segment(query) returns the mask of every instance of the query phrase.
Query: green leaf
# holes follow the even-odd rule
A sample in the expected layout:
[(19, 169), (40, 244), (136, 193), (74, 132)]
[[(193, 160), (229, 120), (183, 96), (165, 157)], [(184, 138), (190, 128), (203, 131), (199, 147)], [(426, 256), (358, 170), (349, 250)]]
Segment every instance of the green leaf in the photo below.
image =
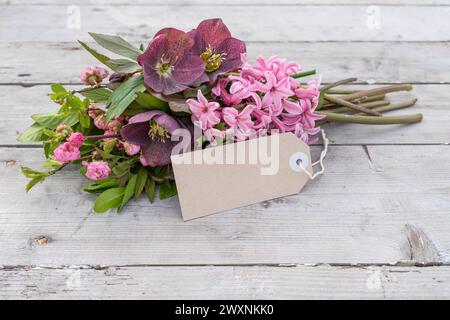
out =
[(108, 181), (97, 183), (95, 183), (89, 186), (83, 186), (83, 190), (90, 193), (95, 193), (104, 191), (106, 189), (117, 187), (118, 187), (118, 182), (113, 180), (108, 180)]
[(135, 62), (131, 61), (127, 59), (111, 59), (107, 62), (113, 65), (115, 65), (113, 69), (113, 67), (110, 68), (117, 72), (122, 73), (133, 73), (142, 70), (141, 66)]
[(160, 190), (159, 195), (160, 199), (163, 200), (171, 197), (176, 195), (177, 193), (177, 191), (175, 181), (167, 181), (160, 186)]
[(98, 213), (103, 213), (110, 209), (117, 207), (121, 204), (124, 196), (125, 191), (125, 187), (117, 187), (115, 188), (111, 188), (106, 190), (99, 195), (95, 201), (93, 208), (94, 211)]
[(35, 121), (35, 122), (44, 127), (48, 129), (55, 129), (58, 125), (63, 124), (67, 124), (65, 125), (71, 126), (75, 125), (79, 121), (76, 113), (72, 112), (65, 116), (62, 114), (53, 113), (47, 114), (35, 114), (30, 117)]
[(45, 172), (40, 172), (35, 170), (28, 167), (22, 166), (21, 168), (21, 172), (24, 176), (28, 178), (43, 177), (47, 176), (47, 173)]
[(155, 190), (156, 186), (155, 180), (154, 180), (150, 178), (147, 180), (146, 187), (146, 193), (149, 200), (152, 203), (154, 199), (155, 194)]
[(85, 43), (82, 41), (78, 40), (78, 41), (83, 47), (85, 49), (90, 53), (98, 60), (104, 64), (108, 66), (110, 66), (107, 64), (109, 60), (111, 60), (110, 58), (102, 54), (91, 48)]
[(116, 145), (117, 141), (116, 139), (112, 139), (104, 142), (103, 149), (106, 154), (109, 154), (113, 150)]
[(62, 85), (58, 84), (53, 84), (52, 83), (51, 88), (54, 93), (67, 93), (67, 91)]
[(17, 141), (22, 142), (28, 142), (43, 141), (44, 139), (43, 130), (45, 127), (38, 123), (34, 123), (28, 128), (23, 132), (16, 137)]
[(82, 127), (87, 128), (89, 128), (91, 124), (91, 119), (87, 113), (82, 111), (81, 111), (79, 112), (78, 113), (78, 118), (80, 123)]
[(77, 41), (90, 53), (98, 60), (105, 65), (111, 69), (117, 72), (130, 72), (130, 70), (137, 70), (141, 67), (138, 64), (130, 60), (126, 59), (112, 59), (98, 52), (94, 49), (90, 48), (87, 44), (82, 41)]
[(120, 211), (133, 196), (135, 192), (136, 185), (137, 179), (137, 175), (135, 174), (133, 175), (132, 175), (128, 182), (126, 186), (125, 191), (121, 204), (118, 209)]
[(59, 162), (54, 160), (48, 160), (46, 164), (42, 166), (44, 167), (42, 168), (59, 168), (63, 165)]
[(138, 172), (134, 196), (136, 197), (134, 198), (139, 198), (141, 194), (144, 189), (148, 177), (147, 170), (143, 167), (141, 167)]
[(108, 50), (119, 55), (127, 57), (136, 60), (139, 55), (142, 54), (142, 51), (132, 45), (119, 36), (93, 33), (89, 33), (90, 35), (99, 45)]
[(26, 192), (30, 192), (28, 191), (38, 183), (41, 183), (45, 180), (45, 176), (41, 176), (33, 178), (27, 183), (27, 184), (25, 188)]
[(144, 76), (140, 75), (129, 79), (120, 85), (112, 94), (109, 99), (109, 107), (107, 111), (107, 115), (106, 120), (108, 122), (113, 118), (120, 116), (131, 103), (135, 100), (137, 92), (141, 92), (145, 91), (145, 87), (143, 81), (143, 77)]
[(140, 106), (150, 110), (155, 110), (169, 111), (169, 107), (167, 102), (159, 99), (148, 93), (141, 92), (137, 93), (136, 103), (140, 105)]
[(96, 88), (89, 90), (80, 92), (81, 95), (88, 99), (93, 101), (94, 102), (98, 102), (107, 101), (112, 93), (112, 91), (108, 89), (104, 88)]

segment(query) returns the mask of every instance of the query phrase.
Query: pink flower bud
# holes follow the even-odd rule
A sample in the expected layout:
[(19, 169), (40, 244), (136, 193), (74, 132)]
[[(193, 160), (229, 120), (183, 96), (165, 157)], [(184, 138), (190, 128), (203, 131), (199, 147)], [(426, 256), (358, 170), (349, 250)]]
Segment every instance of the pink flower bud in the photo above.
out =
[(140, 147), (139, 145), (135, 145), (127, 142), (123, 142), (123, 146), (124, 148), (126, 153), (130, 156), (132, 156), (136, 154), (140, 151)]
[(99, 129), (103, 130), (107, 130), (107, 124), (105, 122), (105, 114), (101, 114), (94, 118), (94, 125)]
[(77, 148), (80, 148), (83, 144), (85, 139), (83, 134), (79, 132), (74, 132), (67, 140), (67, 141)]
[(111, 120), (107, 125), (109, 131), (118, 132), (119, 132), (122, 125), (118, 120)]
[(71, 161), (78, 160), (80, 157), (80, 152), (78, 148), (69, 142), (65, 142), (58, 147), (54, 150), (54, 159), (59, 162), (65, 164), (63, 163), (67, 163)]
[(65, 136), (69, 136), (74, 131), (67, 125), (65, 124), (61, 124), (57, 126), (55, 130), (58, 133), (60, 133), (64, 135)]
[(144, 166), (149, 166), (149, 164), (143, 155), (141, 153), (140, 159), (139, 159), (141, 164)]
[(106, 179), (109, 175), (111, 171), (110, 167), (109, 167), (107, 162), (101, 161), (96, 161), (89, 163), (83, 160), (82, 165), (86, 167), (87, 167), (86, 176), (88, 178), (92, 180), (101, 180)]
[(86, 84), (91, 86), (95, 86), (99, 85), (102, 81), (102, 80), (108, 76), (108, 71), (101, 67), (92, 66), (94, 67), (88, 67), (84, 68), (81, 74), (80, 78), (82, 82)]

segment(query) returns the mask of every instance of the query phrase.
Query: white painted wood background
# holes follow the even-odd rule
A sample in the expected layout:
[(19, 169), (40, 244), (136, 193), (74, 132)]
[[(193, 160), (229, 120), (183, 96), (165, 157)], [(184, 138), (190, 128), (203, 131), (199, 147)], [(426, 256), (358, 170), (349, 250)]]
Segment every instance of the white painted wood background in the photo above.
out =
[[(450, 297), (450, 22), (450, 0), (376, 0), (374, 6), (370, 0), (218, 0), (111, 1), (73, 0), (69, 4), (54, 0), (0, 0), (0, 246), (0, 299), (189, 298), (245, 299), (354, 298), (415, 298), (430, 299)], [(30, 114), (54, 109), (46, 95), (50, 83), (61, 82), (75, 87), (80, 85), (78, 75), (83, 67), (96, 62), (76, 44), (76, 39), (87, 39), (87, 32), (119, 33), (134, 43), (145, 42), (161, 27), (170, 25), (192, 29), (202, 18), (221, 16), (235, 35), (248, 42), (249, 56), (278, 54), (299, 61), (305, 69), (317, 67), (326, 82), (349, 76), (359, 76), (359, 83), (414, 83), (413, 93), (419, 100), (417, 107), (403, 112), (422, 112), (425, 117), (422, 123), (410, 126), (375, 127), (356, 125), (337, 125), (325, 128), (333, 144), (325, 161), (326, 174), (308, 184), (302, 193), (185, 223), (181, 220), (177, 198), (151, 205), (144, 200), (130, 203), (123, 214), (94, 215), (91, 210), (93, 197), (80, 191), (83, 180), (74, 169), (59, 174), (25, 195), (24, 188), (26, 181), (19, 173), (20, 165), (37, 167), (43, 160), (39, 145), (18, 145), (14, 137), (30, 123)], [(69, 13), (79, 9), (81, 20), (80, 29), (68, 29)], [(42, 235), (50, 239), (45, 245), (35, 241)], [(411, 97), (410, 92), (396, 97)]]

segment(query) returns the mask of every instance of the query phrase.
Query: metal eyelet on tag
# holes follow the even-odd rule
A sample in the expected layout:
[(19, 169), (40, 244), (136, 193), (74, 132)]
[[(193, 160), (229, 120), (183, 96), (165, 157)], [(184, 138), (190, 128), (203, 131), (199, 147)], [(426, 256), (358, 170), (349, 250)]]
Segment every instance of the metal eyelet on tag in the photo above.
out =
[(300, 172), (305, 171), (309, 164), (309, 160), (308, 156), (304, 153), (300, 152), (296, 152), (290, 157), (289, 164), (291, 169), (296, 172)]

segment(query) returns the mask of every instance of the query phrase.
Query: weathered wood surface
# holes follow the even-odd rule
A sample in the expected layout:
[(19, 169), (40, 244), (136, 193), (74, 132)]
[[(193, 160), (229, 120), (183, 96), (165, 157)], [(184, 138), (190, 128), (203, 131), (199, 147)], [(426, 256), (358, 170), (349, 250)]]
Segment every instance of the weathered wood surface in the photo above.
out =
[[(204, 5), (213, 7), (216, 5), (223, 5), (230, 4), (242, 6), (249, 5), (276, 5), (280, 6), (287, 5), (341, 5), (345, 6), (352, 5), (412, 5), (416, 6), (443, 5), (450, 5), (450, 0), (361, 0), (280, 0), (217, 0), (216, 1), (206, 0), (134, 0), (132, 5), (148, 5), (157, 6), (166, 5), (177, 6), (181, 5), (192, 6)], [(0, 5), (49, 5), (70, 6), (59, 0), (0, 0)], [(113, 4), (130, 5), (130, 2), (126, 0), (72, 0), (69, 5), (98, 5)]]
[(188, 297), (194, 299), (221, 299), (225, 300), (244, 299), (449, 299), (450, 285), (450, 267), (431, 267), (427, 268), (407, 267), (334, 267), (326, 266), (299, 266), (285, 267), (253, 266), (156, 267), (149, 266), (133, 267), (109, 267), (105, 268), (77, 267), (60, 269), (22, 268), (0, 271), (0, 299), (86, 299), (100, 297), (107, 299), (184, 299)]
[[(53, 0), (0, 0), (0, 108), (2, 115), (0, 124), (0, 299), (101, 298), (260, 298), (433, 298), (450, 298), (450, 168), (449, 83), (450, 0), (376, 0), (361, 0), (248, 0), (208, 1), (202, 0), (132, 1), (75, 0), (69, 4)], [(79, 189), (86, 182), (74, 168), (57, 175), (25, 195), (25, 180), (19, 173), (20, 164), (37, 168), (42, 164), (42, 151), (32, 144), (21, 149), (14, 137), (30, 123), (29, 114), (52, 111), (54, 107), (46, 96), (49, 82), (62, 82), (78, 88), (80, 68), (96, 62), (76, 44), (75, 39), (89, 40), (87, 32), (119, 33), (135, 44), (146, 43), (160, 27), (174, 24), (183, 29), (193, 28), (202, 18), (222, 16), (235, 36), (248, 42), (249, 57), (277, 54), (300, 62), (305, 69), (316, 67), (326, 83), (349, 76), (359, 76), (361, 83), (415, 83), (413, 94), (419, 98), (418, 106), (398, 113), (423, 112), (425, 117), (422, 123), (412, 126), (388, 126), (335, 125), (325, 128), (332, 143), (325, 161), (326, 174), (308, 184), (300, 194), (270, 201), (184, 223), (181, 219), (177, 198), (150, 204), (144, 199), (131, 202), (123, 214), (94, 215), (91, 210), (93, 198)], [(81, 26), (74, 29), (73, 15), (79, 8)], [(312, 147), (316, 157), (320, 147)], [(49, 242), (36, 241), (44, 236)], [(411, 97), (402, 93), (397, 98)]]
[[(420, 100), (415, 107), (390, 113), (388, 114), (424, 113), (424, 119), (422, 123), (409, 126), (400, 125), (382, 126), (372, 126), (345, 124), (335, 124), (324, 126), (330, 141), (334, 144), (442, 144), (450, 143), (450, 127), (448, 123), (448, 119), (450, 112), (450, 104), (448, 100), (448, 93), (450, 89), (450, 85), (415, 85), (413, 92), (392, 94), (392, 101), (399, 101), (416, 97)], [(16, 135), (32, 123), (30, 115), (34, 113), (40, 113), (53, 112), (58, 105), (54, 104), (47, 95), (50, 89), (48, 84), (28, 87), (9, 85), (0, 87), (0, 108), (3, 112), (3, 116), (0, 120), (0, 146), (16, 145)], [(69, 86), (69, 88), (79, 88), (79, 86)]]
[[(247, 43), (249, 60), (253, 62), (256, 55), (270, 56), (275, 54), (299, 62), (304, 70), (315, 68), (322, 76), (323, 81), (332, 82), (346, 77), (357, 76), (361, 82), (393, 83), (403, 82), (408, 83), (448, 83), (450, 78), (450, 60), (448, 56), (450, 46), (448, 42), (426, 43), (400, 43), (393, 45), (392, 43), (348, 42), (338, 44), (306, 42), (298, 43)], [(20, 43), (14, 42), (0, 43), (0, 60), (8, 63), (0, 64), (0, 84), (17, 83), (23, 83), (27, 84), (59, 82), (68, 83), (80, 83), (79, 77), (81, 69), (88, 65), (96, 65), (100, 63), (83, 49), (77, 42), (73, 41), (68, 43), (30, 42)], [(35, 61), (39, 57), (39, 62)]]
[(177, 28), (189, 30), (193, 28), (203, 19), (210, 18), (213, 13), (222, 17), (230, 27), (235, 37), (248, 41), (272, 41), (277, 42), (300, 41), (450, 41), (450, 6), (378, 6), (375, 13), (368, 11), (366, 6), (261, 6), (257, 5), (245, 7), (226, 5), (212, 7), (123, 5), (86, 6), (78, 7), (74, 13), (63, 6), (18, 5), (16, 6), (1, 6), (2, 18), (0, 22), (0, 29), (9, 31), (0, 33), (0, 42), (46, 41), (74, 41), (78, 39), (89, 39), (87, 32), (94, 30), (99, 33), (118, 33), (130, 40), (147, 42), (159, 29), (167, 26), (169, 21), (177, 21)]
[[(0, 222), (0, 265), (70, 265), (74, 264), (101, 265), (179, 264), (184, 265), (201, 264), (330, 263), (394, 263), (400, 261), (432, 263), (450, 263), (449, 215), (450, 211), (450, 183), (450, 146), (434, 146), (349, 146), (330, 147), (325, 163), (326, 174), (308, 184), (302, 192), (293, 196), (253, 205), (185, 223), (181, 219), (177, 198), (150, 204), (144, 199), (129, 204), (123, 214), (93, 215), (90, 209), (94, 198), (80, 190), (81, 184), (86, 183), (76, 170), (68, 170), (51, 178), (46, 184), (36, 186), (27, 196), (23, 190), (25, 181), (19, 174), (19, 165), (38, 167), (37, 159), (42, 158), (40, 150), (11, 148), (1, 149)], [(49, 236), (49, 244), (39, 245), (33, 240), (41, 236)]]

